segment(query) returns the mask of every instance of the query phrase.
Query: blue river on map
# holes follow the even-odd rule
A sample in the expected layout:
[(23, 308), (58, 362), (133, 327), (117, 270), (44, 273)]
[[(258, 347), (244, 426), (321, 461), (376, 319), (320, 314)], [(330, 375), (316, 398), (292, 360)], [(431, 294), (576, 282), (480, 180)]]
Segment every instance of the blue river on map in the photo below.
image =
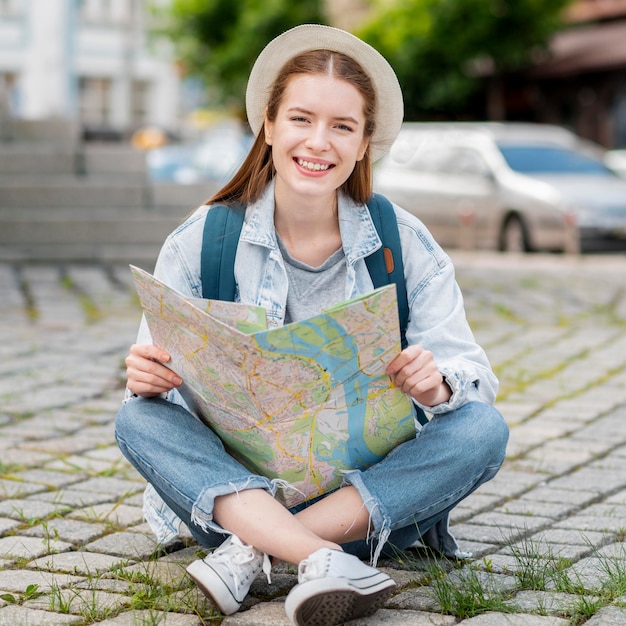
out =
[[(278, 351), (283, 354), (312, 359), (331, 375), (331, 384), (333, 388), (343, 383), (345, 398), (356, 398), (358, 402), (348, 402), (348, 449), (344, 451), (340, 449), (332, 451), (334, 460), (342, 460), (346, 462), (346, 455), (352, 460), (348, 465), (355, 467), (364, 467), (380, 461), (380, 457), (367, 448), (363, 436), (363, 426), (365, 418), (367, 391), (370, 378), (359, 370), (358, 357), (359, 349), (354, 337), (346, 334), (345, 328), (330, 316), (317, 316), (311, 319), (298, 322), (298, 332), (289, 329), (290, 325), (254, 334), (258, 348), (272, 352)], [(335, 346), (337, 342), (329, 342), (329, 337), (344, 337), (340, 344), (342, 355), (336, 355), (326, 349)], [(306, 340), (309, 334), (314, 341)], [(327, 329), (325, 333), (321, 330), (322, 326)]]

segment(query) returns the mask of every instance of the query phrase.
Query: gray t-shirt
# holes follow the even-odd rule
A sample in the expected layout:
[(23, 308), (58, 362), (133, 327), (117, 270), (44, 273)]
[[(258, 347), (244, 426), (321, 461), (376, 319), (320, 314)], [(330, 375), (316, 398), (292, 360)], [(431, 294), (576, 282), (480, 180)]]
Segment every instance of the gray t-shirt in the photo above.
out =
[(286, 307), (285, 323), (302, 320), (320, 313), (322, 310), (345, 300), (346, 263), (343, 247), (336, 251), (321, 265), (317, 267), (310, 266), (292, 257), (286, 247), (277, 235), (278, 244), (285, 263), (289, 283)]

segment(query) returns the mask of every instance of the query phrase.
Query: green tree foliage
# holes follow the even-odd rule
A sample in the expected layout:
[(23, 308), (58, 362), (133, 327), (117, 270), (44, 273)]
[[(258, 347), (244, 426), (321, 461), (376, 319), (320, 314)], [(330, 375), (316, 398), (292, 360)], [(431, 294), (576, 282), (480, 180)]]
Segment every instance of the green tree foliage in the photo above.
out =
[(170, 6), (163, 10), (160, 16), (163, 29), (171, 38), (175, 45), (185, 73), (202, 77), (211, 90), (213, 102), (238, 106), (243, 104), (246, 82), (255, 58), (268, 42), (283, 31), (302, 23), (323, 23), (322, 0), (308, 0), (304, 2), (289, 0), (173, 0)]
[(545, 46), (551, 34), (562, 25), (562, 12), (572, 0), (378, 0), (372, 18), (358, 34), (384, 54), (396, 71), (405, 97), (406, 119), (416, 119), (438, 113), (448, 116), (462, 115), (470, 100), (489, 77), (492, 85), (497, 83), (498, 77), (524, 68)]

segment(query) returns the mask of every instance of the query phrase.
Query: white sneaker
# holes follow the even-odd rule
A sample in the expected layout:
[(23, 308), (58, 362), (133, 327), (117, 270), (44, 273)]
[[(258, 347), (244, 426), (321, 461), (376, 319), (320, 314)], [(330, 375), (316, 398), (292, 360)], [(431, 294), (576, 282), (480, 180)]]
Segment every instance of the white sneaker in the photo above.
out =
[(204, 558), (192, 562), (186, 569), (204, 595), (215, 603), (221, 612), (226, 615), (234, 613), (239, 609), (257, 575), (262, 571), (266, 574), (269, 583), (271, 582), (270, 575), (271, 564), (268, 556), (251, 546), (243, 543), (237, 536), (231, 534), (226, 541)]
[(292, 624), (299, 626), (334, 626), (361, 617), (373, 614), (382, 606), (395, 587), (395, 583), (389, 576), (366, 564), (356, 557), (341, 551), (321, 548), (299, 564), (298, 583), (288, 594), (285, 604), (286, 613)]

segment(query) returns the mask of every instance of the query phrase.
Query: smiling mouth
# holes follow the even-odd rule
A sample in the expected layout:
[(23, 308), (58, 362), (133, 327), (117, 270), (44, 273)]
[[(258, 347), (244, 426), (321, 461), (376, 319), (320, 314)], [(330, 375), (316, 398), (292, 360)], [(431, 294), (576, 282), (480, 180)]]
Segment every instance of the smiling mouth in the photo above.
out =
[(303, 159), (296, 159), (297, 164), (302, 167), (308, 170), (313, 171), (325, 171), (333, 167), (331, 164), (327, 164), (315, 163), (307, 161)]

